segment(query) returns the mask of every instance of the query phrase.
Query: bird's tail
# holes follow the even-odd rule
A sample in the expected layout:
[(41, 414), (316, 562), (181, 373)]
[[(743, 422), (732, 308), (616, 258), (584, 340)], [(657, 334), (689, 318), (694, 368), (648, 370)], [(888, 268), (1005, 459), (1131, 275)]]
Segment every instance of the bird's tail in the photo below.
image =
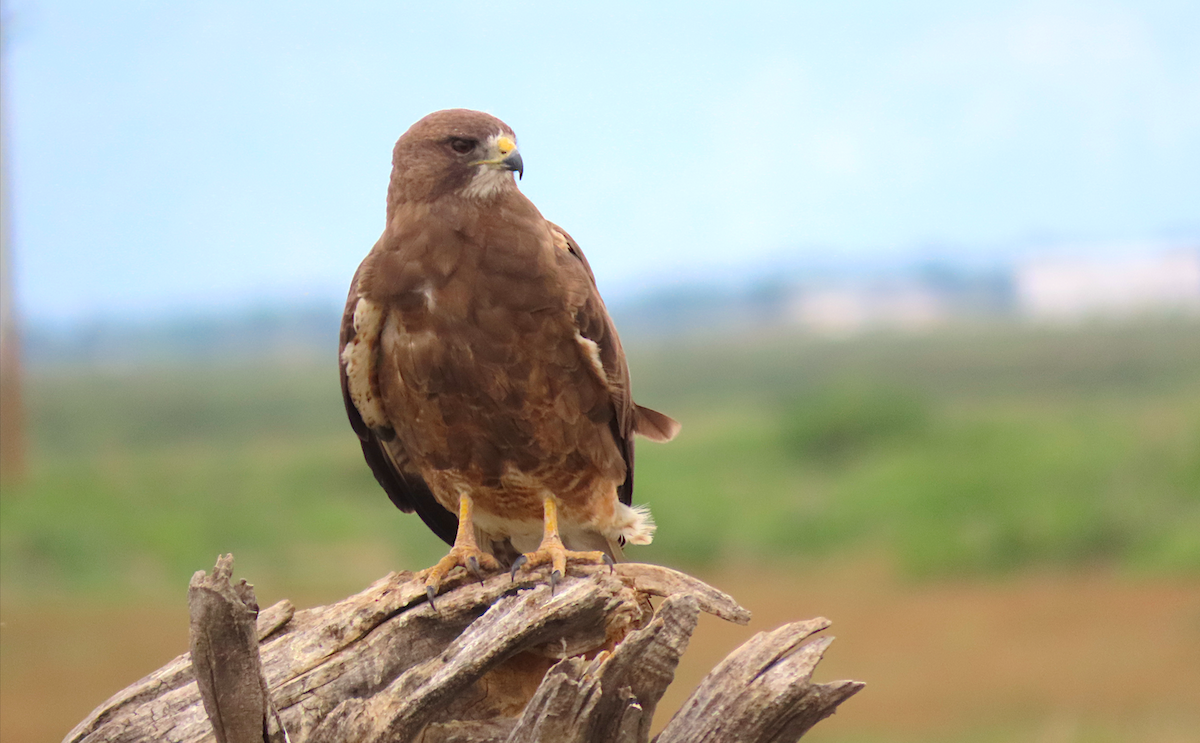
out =
[(589, 531), (587, 532), (575, 532), (569, 535), (562, 535), (566, 549), (574, 551), (597, 551), (605, 553), (616, 562), (621, 562), (625, 561), (623, 550), (618, 539), (609, 538), (598, 532)]

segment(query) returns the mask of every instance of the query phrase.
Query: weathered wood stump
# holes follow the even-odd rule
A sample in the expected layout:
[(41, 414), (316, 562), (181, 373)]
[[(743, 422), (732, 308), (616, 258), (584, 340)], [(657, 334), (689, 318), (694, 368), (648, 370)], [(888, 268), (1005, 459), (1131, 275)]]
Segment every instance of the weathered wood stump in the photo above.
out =
[[(68, 734), (63, 743), (131, 743), (138, 741), (245, 743), (376, 743), (410, 741), (425, 743), (648, 742), (654, 710), (675, 672), (701, 611), (744, 625), (750, 614), (725, 594), (687, 575), (658, 566), (626, 562), (615, 567), (579, 567), (552, 592), (543, 573), (474, 581), (456, 574), (432, 607), (413, 573), (393, 573), (356, 595), (327, 606), (298, 611), (286, 600), (258, 613), (250, 585), (229, 583), (233, 556), (222, 556), (211, 576), (198, 572), (191, 583), (192, 650), (109, 699)], [(864, 686), (856, 681), (813, 684), (810, 676), (832, 638), (808, 639), (830, 625), (827, 619), (812, 619), (756, 635), (712, 671), (654, 741), (661, 743), (736, 741), (741, 743), (793, 741)], [(650, 597), (664, 597), (655, 611)]]

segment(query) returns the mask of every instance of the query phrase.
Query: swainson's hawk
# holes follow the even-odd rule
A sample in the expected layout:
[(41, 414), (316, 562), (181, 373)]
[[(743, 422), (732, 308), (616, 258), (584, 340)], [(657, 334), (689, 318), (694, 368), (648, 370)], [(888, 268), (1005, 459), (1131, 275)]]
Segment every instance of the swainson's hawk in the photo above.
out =
[(669, 441), (680, 429), (676, 420), (633, 403), (625, 355), (581, 249), (565, 231), (546, 220), (517, 187), (513, 173), (524, 173), (513, 130), (486, 113), (457, 109), (433, 113), (413, 125), (395, 144), (383, 234), (354, 275), (340, 331), (341, 380), (346, 409), (370, 468), (397, 508), (418, 514), (452, 549), (425, 577), (431, 599), (447, 572), (459, 565), (472, 570), (552, 564), (551, 581), (562, 576), (568, 560), (621, 560), (621, 545), (650, 543), (654, 528), (647, 509), (633, 506), (634, 433), (659, 441)]

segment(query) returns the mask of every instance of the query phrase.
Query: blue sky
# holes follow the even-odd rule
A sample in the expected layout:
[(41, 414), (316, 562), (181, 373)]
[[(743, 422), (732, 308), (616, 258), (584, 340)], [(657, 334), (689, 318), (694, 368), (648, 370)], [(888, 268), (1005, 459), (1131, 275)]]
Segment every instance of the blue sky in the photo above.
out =
[(521, 187), (547, 216), (570, 230), (587, 251), (605, 295), (620, 297), (652, 285), (759, 271), (790, 260), (885, 257), (933, 244), (971, 256), (1035, 240), (1138, 241), (1200, 234), (1200, 9), (1196, 2), (766, 3), (509, 3), (51, 2), (5, 2), (5, 117), (11, 167), (17, 300), (23, 316), (34, 321), (77, 321), (99, 316), (141, 317), (304, 298), (338, 302), (353, 270), (380, 233), (392, 143), (412, 122), (434, 109), (458, 106), (489, 110), (515, 127), (527, 167)]

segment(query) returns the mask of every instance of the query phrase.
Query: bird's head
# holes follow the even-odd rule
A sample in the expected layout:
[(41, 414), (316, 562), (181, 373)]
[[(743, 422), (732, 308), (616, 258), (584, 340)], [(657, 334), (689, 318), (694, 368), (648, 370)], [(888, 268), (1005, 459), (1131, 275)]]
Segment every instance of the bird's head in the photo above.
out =
[(389, 201), (428, 201), (453, 192), (472, 199), (488, 199), (508, 188), (516, 188), (513, 173), (523, 174), (523, 164), (512, 129), (499, 119), (486, 113), (464, 109), (450, 109), (430, 114), (413, 125), (398, 141), (394, 149), (392, 178), (389, 190)]

